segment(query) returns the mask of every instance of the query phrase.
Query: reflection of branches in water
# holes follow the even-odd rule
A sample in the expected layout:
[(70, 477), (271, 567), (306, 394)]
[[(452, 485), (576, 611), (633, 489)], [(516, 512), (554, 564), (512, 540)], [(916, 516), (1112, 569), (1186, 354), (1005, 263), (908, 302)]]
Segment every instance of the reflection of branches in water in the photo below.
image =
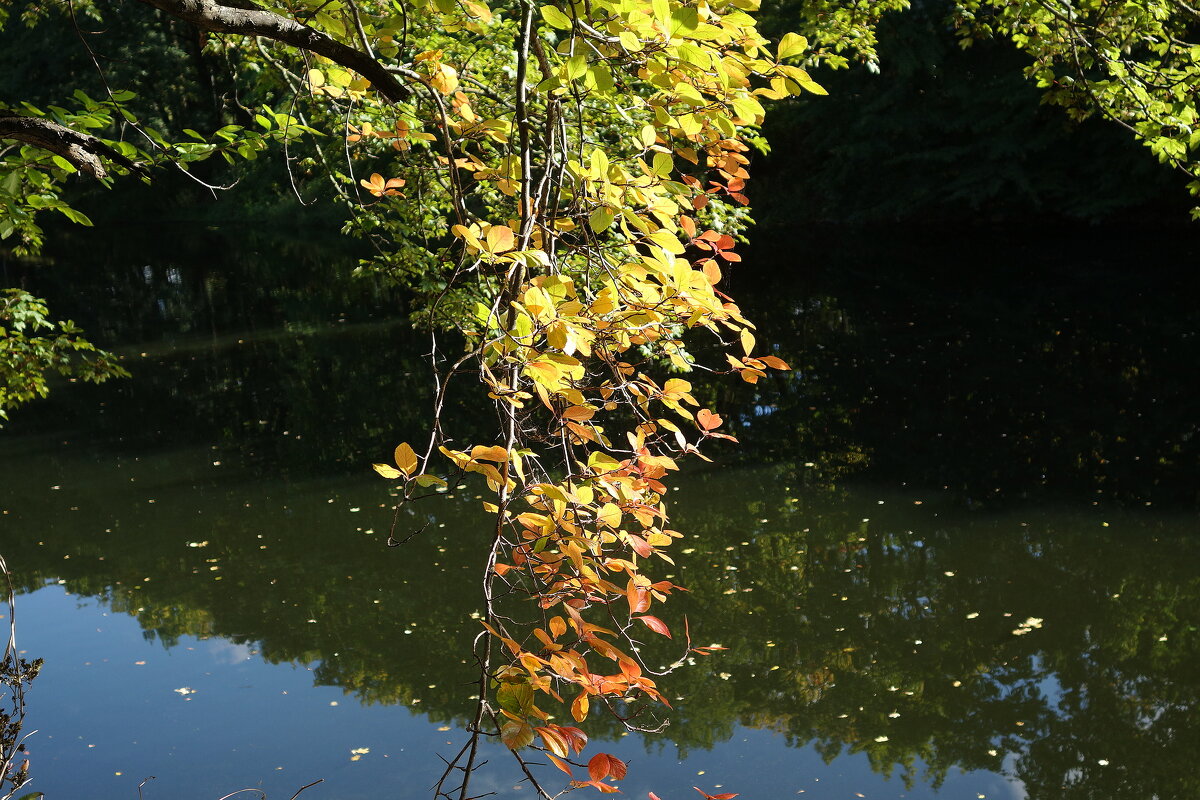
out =
[[(256, 793), (260, 800), (267, 800), (267, 796), (266, 792), (260, 789), (252, 788), (244, 788), (236, 790), (221, 797), (219, 800), (226, 800), (240, 794), (247, 793)], [(292, 796), (289, 800), (295, 800), (306, 790), (311, 787), (323, 782), (324, 779), (318, 779), (299, 788)], [(154, 776), (150, 776), (141, 782), (137, 787), (139, 800), (144, 800), (142, 789), (149, 781), (154, 779)]]
[(5, 687), (3, 696), (0, 700), (0, 793), (0, 800), (8, 800), (29, 781), (28, 759), (22, 759), (19, 766), (15, 766), (18, 758), (24, 751), (24, 740), (29, 734), (22, 735), (25, 712), (24, 688), (37, 676), (43, 661), (38, 659), (31, 663), (20, 658), (16, 646), (15, 605), (15, 593), (5, 560), (0, 554), (0, 572), (4, 577), (7, 594), (8, 615), (9, 621), (8, 636), (0, 663), (0, 686)]

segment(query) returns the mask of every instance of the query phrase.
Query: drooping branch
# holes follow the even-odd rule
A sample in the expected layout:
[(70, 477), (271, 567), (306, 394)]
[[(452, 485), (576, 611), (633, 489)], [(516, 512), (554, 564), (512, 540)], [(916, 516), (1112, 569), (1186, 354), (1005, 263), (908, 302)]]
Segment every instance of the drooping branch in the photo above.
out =
[(402, 101), (409, 96), (409, 90), (378, 61), (368, 54), (350, 47), (315, 29), (294, 20), (262, 9), (233, 7), (208, 0), (141, 0), (148, 4), (178, 18), (182, 19), (205, 31), (263, 37), (318, 54), (360, 74), (371, 82), (384, 98), (392, 102)]
[(107, 172), (103, 159), (107, 159), (136, 172), (143, 172), (138, 165), (96, 137), (73, 130), (50, 120), (36, 117), (12, 115), (0, 115), (0, 140), (6, 139), (24, 142), (61, 156), (79, 170), (97, 179), (106, 178)]

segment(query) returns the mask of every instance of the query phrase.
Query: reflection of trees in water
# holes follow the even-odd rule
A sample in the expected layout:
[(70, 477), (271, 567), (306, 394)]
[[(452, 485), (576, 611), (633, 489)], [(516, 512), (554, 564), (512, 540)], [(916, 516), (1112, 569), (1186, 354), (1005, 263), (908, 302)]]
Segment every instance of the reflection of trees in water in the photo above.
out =
[[(1178, 367), (1200, 361), (1195, 272), (1178, 275), (1169, 267), (1191, 243), (1170, 240), (1130, 243), (1085, 233), (1040, 240), (977, 231), (906, 239), (892, 233), (773, 243), (759, 236), (746, 268), (730, 274), (731, 289), (795, 372), (771, 375), (754, 387), (692, 374), (697, 397), (739, 423), (743, 448), (727, 450), (722, 457), (811, 464), (802, 475), (807, 484), (827, 486), (857, 474), (958, 491), (974, 504), (1055, 494), (1194, 503), (1200, 444), (1188, 371)], [(318, 238), (274, 238), (216, 231), (177, 242), (150, 261), (120, 248), (93, 254), (88, 263), (27, 270), (63, 315), (74, 316), (102, 342), (139, 341), (128, 362), (135, 379), (55, 398), (40, 414), (30, 408), (19, 422), (23, 430), (56, 425), (63, 416), (103, 435), (152, 441), (219, 442), (270, 469), (328, 469), (424, 431), (428, 422), (428, 338), (401, 321), (404, 300), (376, 278), (352, 278), (354, 258)], [(452, 409), (452, 423), (466, 432), (479, 409)], [(165, 353), (151, 342), (186, 340), (183, 350)], [(1156, 265), (1133, 272), (1129, 263)]]
[[(693, 617), (721, 630), (733, 652), (713, 668), (729, 672), (738, 719), (782, 731), (796, 744), (813, 742), (828, 759), (844, 751), (865, 752), (879, 771), (898, 769), (907, 781), (917, 778), (920, 758), (927, 778), (938, 784), (951, 767), (999, 769), (1008, 753), (1017, 754), (1012, 769), (1035, 798), (1083, 797), (1160, 798), (1195, 796), (1200, 785), (1183, 755), (1197, 740), (1185, 722), (1200, 706), (1200, 681), (1192, 667), (1200, 649), (1196, 542), (1185, 537), (1195, 520), (1140, 523), (1133, 519), (1115, 521), (1127, 534), (1105, 535), (1098, 517), (1086, 519), (1040, 515), (944, 520), (886, 505), (790, 506), (758, 529), (720, 536), (720, 527), (740, 525), (738, 514), (723, 515), (700, 495), (689, 499), (688, 515), (706, 529), (699, 542), (721, 542), (735, 550), (705, 547), (706, 559), (689, 565), (683, 582), (692, 587)], [(693, 569), (722, 571), (733, 565), (746, 585), (685, 577)], [(679, 692), (691, 698), (705, 697), (698, 683)], [(806, 536), (769, 533), (809, 525)]]
[[(951, 768), (1000, 770), (1007, 757), (1033, 798), (1179, 798), (1200, 792), (1185, 752), (1195, 741), (1187, 724), (1199, 706), (1197, 543), (1180, 536), (1191, 520), (1109, 518), (1120, 536), (1099, 527), (1100, 516), (946, 516), (946, 510), (893, 497), (829, 496), (780, 491), (791, 483), (785, 470), (756, 470), (729, 477), (699, 474), (675, 498), (677, 527), (700, 537), (681, 541), (675, 578), (692, 589), (666, 616), (687, 612), (697, 644), (720, 642), (731, 649), (673, 675), (665, 689), (679, 700), (668, 734), (682, 750), (713, 747), (742, 724), (779, 730), (795, 747), (812, 743), (829, 760), (844, 752), (863, 752), (877, 771), (938, 784)], [(116, 496), (100, 482), (55, 499), (92, 512), (56, 515), (41, 546), (25, 541), (11, 555), (26, 589), (61, 575), (72, 592), (102, 596), (168, 643), (183, 635), (223, 636), (255, 646), (268, 661), (314, 664), (317, 683), (340, 686), (365, 702), (402, 703), (435, 719), (463, 721), (471, 688), (455, 670), (474, 630), (472, 594), (463, 587), (477, 549), (467, 510), (476, 503), (470, 489), (437, 506), (440, 522), (402, 548), (386, 549), (377, 535), (352, 530), (377, 523), (384, 513), (349, 513), (348, 507), (379, 508), (380, 487), (347, 484), (317, 495), (316, 485), (235, 486), (169, 480), (170, 464), (140, 462), (118, 475), (159, 498), (153, 507)], [(643, 652), (651, 666), (677, 658), (671, 642), (652, 636)], [(96, 519), (120, 519), (119, 536), (95, 534)], [(597, 736), (618, 734), (599, 718), (588, 725)]]
[(1127, 242), (1086, 232), (1044, 238), (1007, 232), (938, 230), (936, 236), (899, 236), (895, 232), (772, 242), (758, 236), (747, 263), (768, 274), (767, 291), (756, 291), (754, 280), (732, 290), (760, 327), (760, 339), (775, 343), (797, 372), (775, 376), (739, 393), (724, 388), (750, 426), (742, 433), (744, 458), (796, 460), (833, 468), (833, 479), (868, 462), (871, 477), (930, 487), (948, 486), (977, 504), (1031, 497), (1095, 495), (1130, 500), (1195, 504), (1200, 442), (1189, 372), (1178, 365), (1200, 361), (1199, 313), (1191, 299), (1200, 287), (1194, 270), (1174, 268), (1193, 244), (1175, 240)]

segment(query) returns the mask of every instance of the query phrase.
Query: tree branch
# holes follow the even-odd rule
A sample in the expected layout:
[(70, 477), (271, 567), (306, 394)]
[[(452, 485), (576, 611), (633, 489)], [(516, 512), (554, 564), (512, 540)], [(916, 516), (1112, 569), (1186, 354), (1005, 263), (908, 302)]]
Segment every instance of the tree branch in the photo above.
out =
[(79, 170), (99, 180), (108, 175), (101, 156), (135, 172), (142, 173), (142, 168), (96, 137), (73, 130), (50, 120), (36, 117), (11, 115), (0, 115), (0, 138), (21, 141), (61, 156)]
[(264, 37), (321, 55), (366, 77), (386, 99), (392, 102), (400, 102), (411, 94), (381, 63), (365, 53), (348, 46), (319, 31), (301, 23), (266, 10), (235, 7), (219, 4), (213, 0), (141, 0), (146, 3), (171, 15), (184, 20), (203, 30), (216, 33), (228, 33)]

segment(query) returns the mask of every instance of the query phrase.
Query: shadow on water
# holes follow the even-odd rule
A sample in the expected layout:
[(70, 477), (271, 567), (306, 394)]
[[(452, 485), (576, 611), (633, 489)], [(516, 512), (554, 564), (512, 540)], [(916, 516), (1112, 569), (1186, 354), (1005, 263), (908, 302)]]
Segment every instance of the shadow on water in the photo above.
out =
[[(1196, 277), (1130, 267), (1137, 243), (1073, 241), (1056, 248), (992, 241), (870, 241), (805, 242), (755, 259), (766, 278), (735, 272), (731, 290), (796, 371), (752, 387), (705, 383), (696, 396), (729, 412), (744, 447), (718, 456), (758, 461), (724, 473), (693, 471), (673, 496), (676, 527), (688, 533), (672, 575), (692, 590), (677, 607), (728, 651), (674, 676), (667, 688), (679, 701), (669, 736), (681, 752), (713, 747), (741, 725), (777, 731), (793, 746), (814, 745), (826, 759), (861, 752), (875, 771), (935, 787), (956, 769), (1003, 771), (1022, 781), (1029, 798), (1138, 800), (1200, 796), (1190, 757), (1200, 690), (1200, 555), (1194, 514), (1197, 416), (1185, 365), (1197, 363)], [(382, 282), (351, 278), (348, 260), (306, 259), (260, 245), (240, 251), (225, 242), (146, 267), (132, 261), (60, 267), (48, 294), (125, 355), (134, 379), (98, 387), (59, 387), (47, 404), (19, 412), (2, 438), (5, 492), (5, 555), (26, 592), (53, 581), (135, 617), (147, 634), (170, 644), (184, 636), (218, 636), (251, 645), (270, 663), (316, 664), (315, 679), (369, 703), (406, 704), (438, 721), (463, 721), (472, 623), (476, 490), (459, 486), (445, 502), (406, 509), (402, 529), (427, 529), (402, 548), (386, 549), (388, 489), (363, 470), (399, 440), (422, 437), (428, 412), (427, 339), (403, 321), (403, 302)], [(468, 440), (484, 414), (459, 399), (446, 422)], [(659, 641), (644, 652), (666, 664), (678, 655)], [(70, 308), (66, 291), (94, 299)], [(597, 718), (596, 735), (617, 735)]]

